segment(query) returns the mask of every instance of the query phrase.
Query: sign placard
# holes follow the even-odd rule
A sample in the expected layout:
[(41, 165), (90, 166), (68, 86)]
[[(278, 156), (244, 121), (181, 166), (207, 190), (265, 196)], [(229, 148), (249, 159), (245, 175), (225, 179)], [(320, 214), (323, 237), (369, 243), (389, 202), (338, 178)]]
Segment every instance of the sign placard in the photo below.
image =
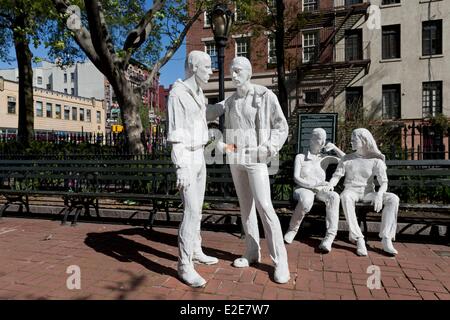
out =
[(327, 133), (327, 142), (335, 143), (336, 140), (337, 122), (338, 113), (303, 113), (299, 114), (298, 138), (297, 153), (303, 153), (308, 150), (309, 146), (309, 141), (311, 137), (312, 130), (315, 128), (323, 128)]

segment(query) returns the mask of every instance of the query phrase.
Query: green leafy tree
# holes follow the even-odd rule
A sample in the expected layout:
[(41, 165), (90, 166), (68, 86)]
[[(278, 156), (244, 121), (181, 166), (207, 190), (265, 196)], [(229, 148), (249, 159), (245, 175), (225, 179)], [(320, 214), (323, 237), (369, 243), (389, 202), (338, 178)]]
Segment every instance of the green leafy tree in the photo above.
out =
[[(51, 0), (61, 16), (60, 26), (75, 21), (74, 25), (67, 29), (79, 47), (112, 85), (121, 110), (121, 114), (130, 153), (135, 154), (140, 154), (144, 152), (144, 147), (140, 139), (143, 128), (139, 110), (141, 92), (147, 88), (155, 78), (159, 71), (172, 57), (181, 45), (190, 27), (208, 5), (209, 1), (196, 1), (194, 10), (189, 11), (186, 2), (181, 0), (163, 1), (153, 1), (151, 7), (147, 8), (146, 1), (138, 0), (134, 1), (128, 0), (121, 1), (113, 0), (100, 1), (96, 0), (75, 1), (57, 0)], [(146, 81), (136, 88), (126, 79), (126, 73), (132, 57), (141, 62), (149, 65), (151, 70), (150, 74)], [(68, 9), (79, 8), (79, 21), (72, 11)]]
[(33, 96), (33, 76), (32, 63), (33, 55), (30, 48), (30, 45), (37, 47), (41, 44), (40, 37), (46, 33), (46, 22), (53, 12), (49, 8), (52, 2), (44, 0), (35, 1), (29, 0), (0, 0), (0, 59), (8, 61), (13, 60), (8, 55), (10, 44), (14, 45), (19, 76), (19, 109), (18, 132), (19, 140), (23, 145), (27, 146), (33, 137), (34, 123)]

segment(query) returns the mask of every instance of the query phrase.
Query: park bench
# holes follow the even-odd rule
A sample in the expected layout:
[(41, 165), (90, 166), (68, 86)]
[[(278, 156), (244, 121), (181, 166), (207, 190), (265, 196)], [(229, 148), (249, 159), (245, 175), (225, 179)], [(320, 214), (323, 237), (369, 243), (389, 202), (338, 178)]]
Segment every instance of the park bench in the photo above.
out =
[[(6, 202), (0, 210), (0, 218), (9, 205), (16, 203), (20, 205), (19, 210), (29, 212), (29, 196), (59, 196), (64, 199), (63, 224), (67, 221), (70, 214), (74, 213), (72, 224), (75, 225), (79, 216), (83, 211), (88, 215), (92, 207), (99, 216), (99, 199), (132, 200), (148, 204), (149, 216), (147, 226), (152, 226), (157, 212), (162, 211), (166, 213), (166, 218), (170, 220), (169, 208), (173, 207), (181, 202), (176, 186), (176, 177), (175, 170), (170, 160), (0, 160), (0, 194), (6, 198)], [(450, 213), (449, 201), (450, 177), (449, 170), (450, 160), (408, 161), (387, 161), (390, 191), (399, 195), (401, 200), (400, 210), (415, 210)], [(228, 165), (213, 164), (207, 167), (207, 182), (205, 198), (205, 205), (215, 205), (225, 203), (239, 205)], [(295, 186), (292, 175), (293, 171), (293, 161), (280, 162), (280, 171), (275, 175), (270, 177), (272, 189), (272, 201), (275, 208), (290, 213), (295, 207), (296, 203), (292, 197)], [(373, 211), (373, 206), (369, 204), (357, 203), (358, 218), (363, 223), (364, 231), (367, 232), (367, 213)], [(428, 203), (423, 203), (421, 193), (428, 195)], [(441, 219), (433, 222), (448, 225), (448, 222)], [(318, 202), (317, 206), (324, 212), (322, 203)], [(423, 219), (428, 218), (424, 214)]]

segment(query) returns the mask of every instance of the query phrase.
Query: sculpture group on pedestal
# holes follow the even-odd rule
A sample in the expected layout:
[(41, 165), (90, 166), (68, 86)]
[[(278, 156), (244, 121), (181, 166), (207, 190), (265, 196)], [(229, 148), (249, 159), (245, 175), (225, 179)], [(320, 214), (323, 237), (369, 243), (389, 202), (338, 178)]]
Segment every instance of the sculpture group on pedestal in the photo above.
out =
[[(267, 163), (277, 155), (287, 139), (288, 125), (275, 94), (265, 87), (251, 83), (252, 67), (248, 58), (237, 57), (232, 61), (230, 72), (236, 90), (230, 97), (215, 105), (206, 105), (201, 86), (207, 83), (212, 72), (210, 56), (201, 51), (191, 51), (186, 61), (187, 78), (183, 81), (177, 79), (170, 93), (168, 103), (168, 141), (172, 143), (172, 160), (176, 168), (177, 182), (184, 208), (183, 216), (178, 235), (179, 258), (178, 263), (178, 273), (181, 280), (193, 287), (205, 286), (206, 280), (195, 271), (194, 263), (217, 264), (219, 259), (204, 254), (201, 245), (200, 225), (206, 181), (206, 172), (204, 148), (208, 141), (208, 130), (207, 123), (225, 114), (223, 141), (218, 142), (217, 147), (219, 151), (226, 153), (239, 203), (245, 238), (246, 249), (242, 256), (233, 261), (233, 267), (242, 268), (260, 262), (260, 242), (257, 215), (258, 211), (263, 226), (274, 268), (274, 280), (279, 283), (287, 283), (290, 278), (287, 253), (279, 219), (272, 205), (268, 167)], [(392, 244), (396, 229), (396, 219), (399, 201), (397, 196), (387, 192), (387, 181), (384, 157), (379, 151), (371, 134), (365, 129), (358, 129), (353, 132), (352, 139), (353, 154), (346, 155), (332, 143), (326, 143), (326, 131), (317, 127), (312, 133), (309, 150), (306, 154), (298, 154), (295, 159), (294, 180), (300, 187), (294, 191), (294, 197), (298, 202), (291, 219), (288, 231), (284, 236), (285, 243), (291, 243), (297, 233), (303, 218), (310, 210), (316, 198), (326, 204), (326, 234), (319, 247), (325, 252), (329, 252), (338, 229), (340, 199), (349, 227), (350, 239), (356, 241), (358, 255), (367, 255), (363, 236), (356, 220), (355, 201), (371, 201), (378, 213), (384, 204), (380, 234), (384, 250), (392, 254), (397, 253)], [(325, 179), (325, 170), (330, 163), (339, 163), (330, 182)], [(343, 175), (345, 188), (340, 197), (333, 189)], [(381, 185), (377, 193), (374, 189), (373, 182), (375, 175)], [(338, 157), (324, 155), (323, 150), (335, 152)]]

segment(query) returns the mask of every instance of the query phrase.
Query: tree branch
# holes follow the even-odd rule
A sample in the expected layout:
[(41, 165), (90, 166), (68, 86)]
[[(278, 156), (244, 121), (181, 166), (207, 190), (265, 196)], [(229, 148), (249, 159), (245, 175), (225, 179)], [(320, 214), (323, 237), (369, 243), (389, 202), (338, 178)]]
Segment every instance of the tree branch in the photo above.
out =
[(114, 48), (111, 37), (108, 30), (105, 20), (102, 7), (100, 1), (84, 0), (85, 3), (89, 26), (91, 33), (93, 46), (100, 59), (102, 60), (102, 64), (107, 68), (107, 73), (112, 75), (113, 67), (117, 61)]
[(168, 48), (164, 56), (153, 65), (152, 70), (147, 80), (141, 84), (140, 89), (144, 90), (150, 86), (154, 78), (159, 71), (172, 57), (179, 48), (184, 40), (188, 31), (193, 24), (199, 17), (203, 12), (202, 6), (200, 5), (194, 15), (191, 17), (178, 37), (177, 40), (173, 41), (171, 45)]
[(126, 66), (133, 53), (144, 43), (153, 27), (152, 21), (155, 13), (159, 11), (164, 7), (166, 0), (155, 0), (152, 8), (148, 10), (139, 23), (134, 29), (129, 32), (126, 39), (124, 43), (123, 49), (126, 53), (122, 63)]
[[(74, 39), (75, 41), (85, 53), (95, 66), (103, 73), (104, 73), (103, 67), (100, 59), (95, 50), (90, 33), (83, 25), (79, 30), (71, 30), (74, 34)], [(61, 14), (67, 14), (67, 9), (71, 4), (70, 2), (62, 0), (52, 0), (53, 3), (57, 10)]]

